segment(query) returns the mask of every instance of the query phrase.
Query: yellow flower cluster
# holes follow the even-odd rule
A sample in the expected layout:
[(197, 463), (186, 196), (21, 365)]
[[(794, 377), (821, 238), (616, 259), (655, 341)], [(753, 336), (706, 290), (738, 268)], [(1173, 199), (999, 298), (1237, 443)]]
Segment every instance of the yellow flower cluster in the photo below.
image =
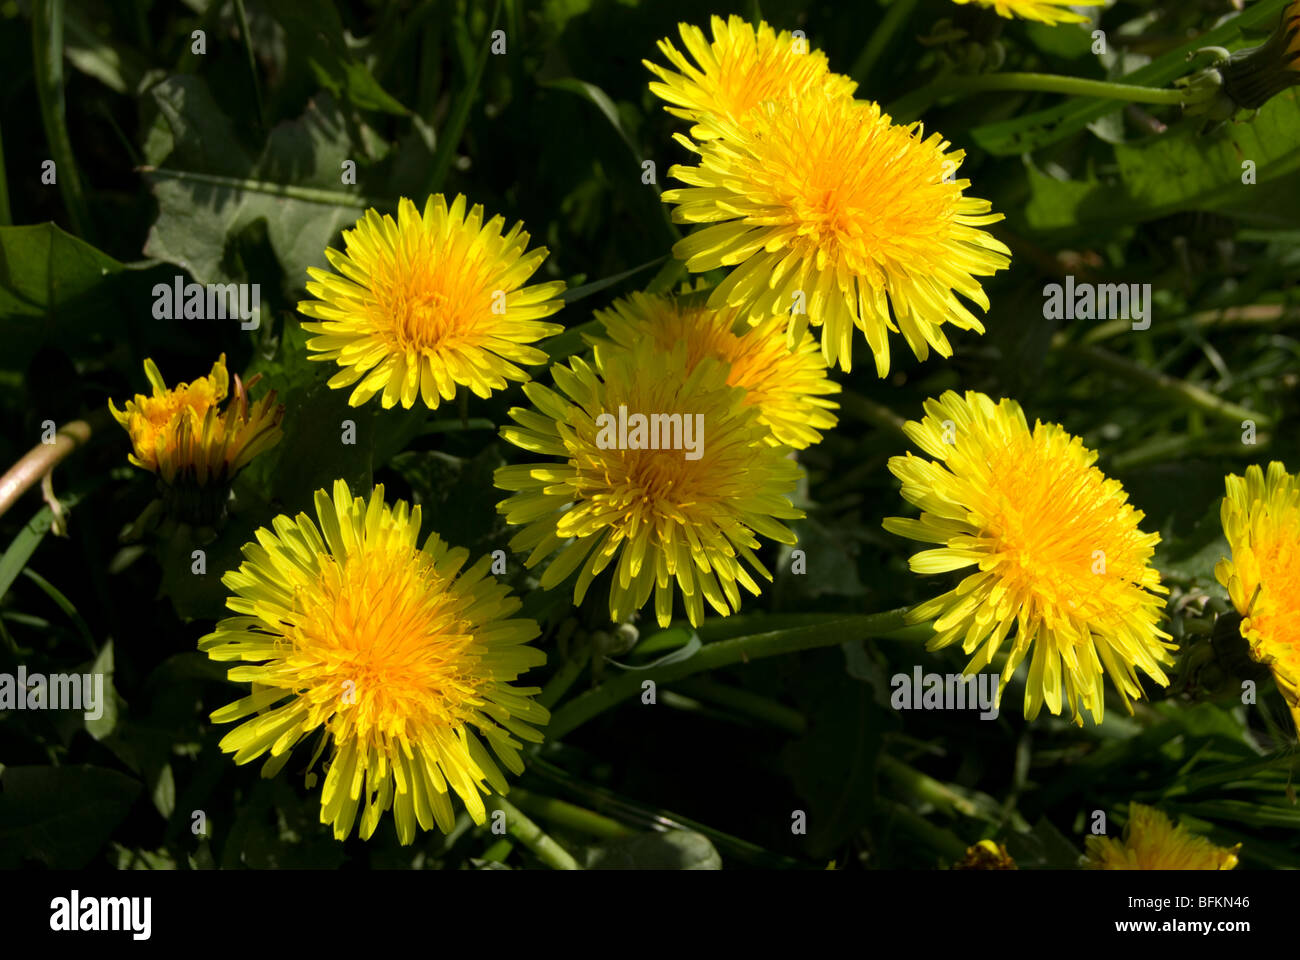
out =
[(956, 176), (964, 157), (937, 133), (925, 138), (920, 124), (897, 125), (873, 102), (854, 99), (855, 83), (829, 71), (824, 54), (808, 49), (806, 40), (762, 25), (756, 29), (736, 17), (712, 19), (712, 43), (697, 26), (680, 25), (681, 39), (694, 64), (666, 40), (659, 47), (676, 71), (646, 63), (659, 79), (650, 89), (669, 103), (669, 111), (694, 122), (695, 142), (678, 134), (677, 141), (699, 157), (696, 166), (673, 166), (668, 173), (687, 186), (663, 192), (662, 200), (675, 204), (674, 222), (702, 225), (672, 250), (693, 272), (732, 268), (709, 296), (709, 307), (740, 309), (751, 324), (788, 316), (793, 344), (808, 323), (819, 329), (825, 362), (850, 370), (854, 329), (862, 330), (881, 378), (890, 370), (889, 332), (900, 333), (918, 358), (925, 359), (931, 347), (946, 358), (952, 351), (943, 324), (983, 333), (983, 327), (958, 295), (986, 310), (989, 304), (978, 278), (1008, 266), (1009, 249), (981, 228), (1001, 219), (986, 201), (963, 196), (969, 182)]
[[(955, 175), (965, 155), (917, 124), (898, 125), (799, 35), (732, 17), (660, 42), (650, 90), (691, 127), (676, 139), (698, 158), (669, 172), (685, 186), (663, 193), (677, 223), (700, 225), (672, 250), (691, 272), (721, 271), (717, 284), (631, 294), (596, 312), (586, 355), (555, 362), (537, 343), (565, 328), (545, 320), (561, 309), (562, 281), (528, 282), (548, 256), (523, 230), (459, 196), (400, 201), (395, 218), (368, 210), (305, 285), (309, 359), (337, 364), (328, 386), (350, 390), (349, 403), (436, 409), (464, 388), (483, 399), (517, 381), (530, 405), (512, 407), (500, 436), (533, 457), (497, 469), (498, 508), (544, 590), (572, 583), (575, 604), (605, 574), (611, 621), (630, 619), (653, 599), (656, 622), (667, 627), (679, 597), (689, 624), (733, 613), (773, 575), (760, 557), (766, 542), (797, 544), (799, 456), (838, 424), (834, 366), (850, 370), (855, 328), (862, 332), (881, 378), (890, 371), (890, 334), (900, 334), (916, 357), (953, 353), (944, 327), (984, 331), (967, 304), (990, 307), (980, 279), (1010, 265), (1008, 247), (983, 229), (1001, 219)], [(421, 507), (386, 503), (382, 485), (358, 496), (341, 479), (315, 495), (315, 517), (278, 515), (243, 548), (244, 563), (224, 575), (230, 612), (198, 645), (250, 691), (211, 719), (239, 723), (220, 743), (241, 764), (265, 757), (264, 775), (275, 775), (304, 740), (318, 735), (308, 769), (330, 747), (320, 815), (338, 837), (371, 836), (389, 809), (404, 844), (421, 828), (453, 829), (452, 793), (478, 824), (488, 815), (483, 795), (509, 790), (501, 768), (520, 774), (523, 743), (539, 741), (550, 714), (517, 678), (543, 662), (534, 621), (514, 618), (522, 603), (488, 575), (492, 560), (421, 535)], [(1139, 673), (1163, 687), (1176, 645), (1160, 627), (1166, 590), (1151, 562), (1157, 541), (1119, 483), (1096, 468), (1097, 454), (1058, 424), (1029, 421), (1014, 399), (946, 391), (903, 429), (917, 449), (888, 461), (917, 516), (884, 519), (887, 531), (930, 545), (909, 560), (918, 575), (965, 574), (953, 588), (909, 611), (911, 621), (933, 623), (932, 649), (960, 645), (971, 674), (1000, 660), (999, 695), (1027, 659), (1024, 711), (1103, 720), (1107, 678), (1125, 709), (1144, 695)], [(1292, 609), (1300, 582), (1300, 481), (1278, 462), (1229, 478), (1221, 517), (1232, 555), (1216, 571), (1238, 611), (1253, 657), (1269, 666), (1300, 721), (1300, 627)], [(224, 354), (206, 377), (168, 389), (152, 359), (144, 367), (153, 391), (111, 411), (130, 436), (130, 461), (171, 485), (220, 486), (282, 437), (274, 390), (254, 403), (238, 376), (230, 402)], [(1174, 827), (1162, 814), (1134, 804), (1125, 840), (1089, 839), (1088, 863), (1099, 868), (1233, 867), (1237, 855)], [(972, 0), (997, 11), (1051, 24), (1084, 20), (1057, 0)], [(988, 840), (969, 848), (961, 869), (1015, 869), (1005, 847)], [(550, 387), (522, 368), (548, 364)]]

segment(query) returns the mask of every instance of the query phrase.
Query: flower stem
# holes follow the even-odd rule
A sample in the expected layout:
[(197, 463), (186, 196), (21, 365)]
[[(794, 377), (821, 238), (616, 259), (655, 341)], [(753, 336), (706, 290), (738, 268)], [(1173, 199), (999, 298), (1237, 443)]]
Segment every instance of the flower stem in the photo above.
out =
[(579, 650), (572, 651), (569, 659), (565, 660), (546, 684), (538, 698), (540, 704), (549, 709), (561, 698), (581, 675), (590, 658), (590, 646), (584, 642)]
[(947, 83), (953, 93), (963, 94), (992, 91), (1022, 91), (1056, 93), (1074, 96), (1120, 100), (1137, 103), (1179, 105), (1196, 99), (1185, 90), (1144, 86), (1050, 74), (1007, 72), (951, 78)]
[(578, 870), (582, 868), (570, 854), (524, 814), (503, 797), (494, 794), (484, 799), (488, 808), (504, 812), (509, 835), (522, 843), (545, 864), (553, 869), (566, 870)]
[(878, 771), (914, 798), (929, 803), (946, 815), (953, 816), (959, 814), (969, 817), (978, 817), (979, 813), (974, 804), (950, 790), (941, 782), (882, 751), (877, 762)]
[(613, 839), (634, 834), (632, 830), (616, 820), (579, 806), (558, 799), (535, 794), (515, 786), (509, 795), (521, 808), (554, 824), (604, 839)]
[(740, 662), (813, 648), (839, 645), (855, 639), (889, 634), (907, 628), (906, 607), (875, 614), (855, 616), (837, 616), (808, 626), (743, 636), (706, 644), (690, 658), (660, 667), (620, 675), (570, 701), (554, 713), (546, 732), (549, 740), (557, 740), (619, 702), (641, 692), (643, 682), (667, 683), (697, 673)]
[[(1292, 304), (1277, 304), (1270, 303), (1237, 306), (1208, 310), (1192, 314), (1171, 324), (1153, 327), (1152, 332), (1167, 332), (1185, 335), (1191, 331), (1227, 329), (1256, 326), (1278, 327), (1300, 323), (1300, 306)], [(1132, 327), (1131, 320), (1117, 319), (1096, 325), (1081, 338), (1081, 342), (1092, 345), (1130, 331)], [(1060, 344), (1067, 342), (1067, 337), (1060, 335)]]
[(845, 414), (905, 437), (903, 427), (906, 420), (888, 408), (854, 392), (844, 391), (840, 397), (840, 402)]
[(499, 838), (488, 847), (483, 853), (480, 859), (491, 862), (496, 862), (500, 863), (505, 861), (514, 848), (514, 845), (508, 838)]
[(0, 478), (0, 514), (5, 513), (26, 491), (39, 482), (65, 458), (88, 441), (93, 433), (105, 429), (110, 422), (108, 410), (95, 410), (86, 420), (75, 420), (59, 428), (52, 443), (38, 443)]
[(950, 862), (959, 860), (965, 856), (966, 845), (954, 834), (950, 831), (936, 826), (904, 805), (895, 801), (890, 804), (889, 815), (891, 823), (932, 849), (944, 859)]
[(1261, 429), (1272, 426), (1273, 417), (1224, 400), (1204, 389), (1163, 373), (1147, 369), (1123, 357), (1097, 347), (1074, 343), (1054, 343), (1054, 345), (1129, 383), (1136, 383), (1194, 410), (1199, 410), (1220, 420), (1239, 425), (1242, 421), (1251, 420)]
[(898, 123), (910, 123), (938, 100), (945, 97), (962, 97), (983, 92), (1010, 91), (1057, 93), (1070, 96), (1151, 104), (1184, 105), (1200, 102), (1213, 92), (1208, 90), (1195, 91), (1093, 80), (1052, 74), (1005, 72), (982, 74), (947, 74), (895, 101), (886, 109)]

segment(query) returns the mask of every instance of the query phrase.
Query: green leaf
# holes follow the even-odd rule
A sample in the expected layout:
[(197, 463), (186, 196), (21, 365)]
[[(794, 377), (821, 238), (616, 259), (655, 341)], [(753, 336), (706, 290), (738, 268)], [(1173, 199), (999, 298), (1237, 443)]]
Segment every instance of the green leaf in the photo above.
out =
[(359, 109), (406, 115), (410, 112), (384, 89), (365, 66), (352, 56), (348, 48), (344, 30), (336, 5), (325, 0), (266, 0), (265, 7), (285, 33), (291, 59), (303, 58), (319, 84), (337, 98), (345, 99)]
[(1163, 538), (1156, 548), (1152, 561), (1162, 573), (1187, 580), (1195, 580), (1205, 583), (1216, 583), (1214, 571), (1219, 560), (1230, 555), (1220, 518), (1220, 502), (1212, 497), (1202, 517), (1186, 535)]
[(776, 576), (783, 598), (792, 593), (808, 600), (830, 595), (863, 596), (868, 592), (859, 579), (857, 558), (863, 538), (862, 531), (841, 520), (837, 528), (832, 531), (811, 516), (791, 523), (798, 537), (797, 548), (805, 553), (808, 568), (805, 574), (793, 574), (791, 558), (793, 547), (783, 545), (780, 550)]
[[(1184, 123), (1159, 136), (1115, 146), (1116, 176), (1104, 180), (1060, 181), (1028, 168), (1031, 195), (1025, 213), (1030, 226), (1041, 232), (1087, 233), (1100, 225), (1113, 226), (1149, 220), (1189, 210), (1218, 210), (1228, 214), (1259, 199), (1271, 203), (1285, 192), (1281, 186), (1300, 168), (1300, 98), (1294, 89), (1271, 99), (1253, 121), (1232, 125), (1219, 132), (1201, 136), (1196, 123)], [(1243, 183), (1243, 161), (1254, 162), (1256, 184)]]
[(110, 34), (96, 31), (93, 20), (78, 6), (65, 11), (65, 34), (64, 54), (73, 67), (96, 79), (118, 94), (133, 94), (139, 90), (149, 69), (149, 62), (139, 51), (119, 41)]
[(588, 848), (585, 867), (593, 869), (717, 870), (722, 868), (722, 860), (716, 849), (707, 837), (693, 831), (671, 830), (666, 832), (645, 834), (616, 839), (597, 847)]
[(1005, 847), (1020, 869), (1045, 869), (1056, 870), (1078, 868), (1083, 844), (1075, 844), (1063, 834), (1046, 818), (1041, 818), (1030, 832), (1009, 834), (1005, 839)]
[(89, 627), (74, 605), (64, 593), (43, 577), (30, 568), (26, 568), (21, 572), (35, 583), (38, 587), (71, 620), (90, 650), (95, 651), (97, 647)]
[(355, 222), (365, 198), (339, 189), (341, 162), (354, 151), (336, 102), (324, 95), (311, 102), (300, 119), (276, 126), (256, 162), (249, 160), (200, 77), (172, 77), (150, 91), (170, 125), (176, 145), (164, 169), (148, 175), (160, 211), (144, 247), (147, 255), (185, 268), (198, 283), (226, 282), (234, 278), (223, 261), (231, 236), (260, 220), (265, 221), (268, 238), (291, 289), (303, 288), (307, 266), (327, 267), (324, 251), (341, 229)]
[(113, 643), (111, 639), (103, 645), (90, 670), (93, 675), (103, 675), (102, 703), (99, 718), (84, 717), (85, 730), (96, 740), (102, 740), (112, 734), (117, 725), (118, 713), (117, 695), (114, 686), (114, 654)]
[(617, 106), (602, 89), (595, 85), (575, 78), (570, 77), (540, 82), (541, 86), (568, 92), (580, 97), (593, 105), (598, 110), (628, 148), (633, 157), (639, 165), (642, 159), (638, 148), (626, 130), (620, 117)]
[(844, 671), (842, 655), (837, 651), (825, 651), (804, 659), (794, 679), (799, 700), (808, 712), (807, 735), (789, 744), (781, 753), (782, 764), (789, 773), (800, 796), (807, 802), (807, 854), (819, 858), (825, 856), (865, 824), (874, 804), (876, 764), (881, 747), (882, 715), (869, 685), (849, 677)]
[[(367, 406), (353, 407), (348, 405), (349, 390), (333, 390), (322, 382), (313, 384), (295, 398), (287, 398), (283, 440), (277, 447), (279, 456), (274, 469), (272, 493), (274, 508), (291, 516), (301, 510), (314, 516), (313, 499), (318, 488), (331, 492), (335, 479), (345, 479), (353, 496), (368, 496), (372, 485), (372, 460), (375, 435), (373, 409)], [(356, 442), (345, 443), (345, 438)]]
[(693, 630), (684, 644), (678, 648), (644, 664), (631, 665), (622, 663), (606, 656), (605, 662), (624, 670), (631, 671), (656, 669), (688, 660), (697, 653), (703, 644), (698, 635)]
[[(53, 525), (53, 513), (50, 505), (41, 508), (13, 539), (0, 560), (0, 600), (4, 597), (13, 583), (27, 565), (28, 561)], [(65, 511), (69, 511), (86, 495), (101, 484), (104, 480), (100, 477), (87, 488), (65, 494), (59, 501)]]
[(1300, 809), (1293, 806), (1282, 796), (1274, 804), (1264, 804), (1233, 800), (1206, 801), (1197, 803), (1168, 803), (1168, 813), (1188, 813), (1212, 822), (1236, 822), (1255, 827), (1280, 827), (1292, 830), (1300, 828)]
[[(617, 274), (599, 280), (566, 290), (561, 298), (567, 306), (612, 286), (668, 260), (668, 255), (664, 255)], [(560, 334), (551, 340), (557, 339), (566, 334)]]
[(52, 526), (53, 522), (53, 513), (49, 507), (45, 506), (25, 525), (13, 539), (0, 560), (0, 598), (4, 597)]
[(171, 854), (165, 848), (154, 851), (143, 849), (129, 849), (121, 844), (114, 842), (113, 847), (115, 859), (114, 866), (119, 870), (177, 870), (177, 865)]
[(410, 484), (421, 506), (426, 530), (435, 530), (448, 544), (468, 548), (473, 559), (498, 546), (506, 526), (495, 508), (502, 495), (493, 485), (494, 472), (503, 462), (497, 444), (491, 443), (472, 459), (466, 460), (435, 451), (407, 452), (394, 457), (391, 464)]
[(0, 368), (23, 369), (41, 346), (54, 342), (67, 351), (88, 343), (125, 337), (125, 330), (117, 311), (105, 311), (108, 288), (124, 265), (89, 244), (70, 235), (52, 223), (28, 226), (0, 227), (0, 339), (5, 343)]
[(141, 788), (138, 781), (110, 769), (87, 765), (58, 767), (40, 766), (8, 766), (0, 777), (0, 868), (11, 869), (32, 858), (54, 869), (79, 869), (89, 864), (128, 813)]

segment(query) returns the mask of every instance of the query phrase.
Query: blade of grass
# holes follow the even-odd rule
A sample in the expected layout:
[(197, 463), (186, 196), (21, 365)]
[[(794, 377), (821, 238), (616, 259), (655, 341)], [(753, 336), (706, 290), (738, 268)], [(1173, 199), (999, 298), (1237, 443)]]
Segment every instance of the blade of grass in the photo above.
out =
[(496, 28), (500, 12), (501, 0), (495, 0), (487, 38), (483, 37), (481, 50), (467, 89), (462, 91), (444, 128), (438, 132), (437, 148), (426, 184), (426, 193), (435, 193), (440, 190), (450, 167), (455, 150), (459, 145), (481, 82), (491, 44), (491, 34)]
[(247, 15), (244, 0), (234, 0), (235, 10), (252, 80), (260, 127), (266, 128), (267, 120), (265, 111), (260, 78), (252, 45)]
[(33, 62), (39, 107), (48, 145), (55, 165), (56, 180), (74, 232), (83, 239), (93, 242), (92, 222), (66, 127), (66, 110), (63, 71), (63, 28), (64, 0), (48, 0), (33, 5), (32, 20)]
[(917, 5), (918, 0), (894, 0), (873, 31), (869, 40), (851, 66), (849, 75), (860, 84), (865, 84), (881, 55), (894, 38), (899, 28), (910, 16)]
[(566, 305), (571, 304), (610, 287), (628, 278), (645, 271), (667, 260), (667, 254), (614, 275), (577, 287), (565, 291), (561, 298)]
[(32, 580), (71, 620), (95, 657), (99, 656), (99, 648), (86, 622), (66, 595), (46, 579), (29, 568), (22, 569), (22, 574)]

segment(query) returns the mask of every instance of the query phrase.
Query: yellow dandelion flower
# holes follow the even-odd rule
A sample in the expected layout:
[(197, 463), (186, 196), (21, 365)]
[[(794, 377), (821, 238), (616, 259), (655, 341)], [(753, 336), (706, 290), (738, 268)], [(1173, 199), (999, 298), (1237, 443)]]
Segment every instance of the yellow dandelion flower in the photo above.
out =
[(896, 125), (873, 103), (832, 96), (822, 90), (782, 104), (764, 103), (743, 131), (697, 146), (677, 138), (701, 157), (698, 166), (673, 166), (669, 174), (689, 186), (664, 192), (662, 199), (678, 205), (673, 212), (674, 222), (708, 224), (675, 244), (673, 254), (695, 272), (734, 267), (708, 298), (710, 307), (742, 307), (752, 321), (793, 312), (798, 319), (822, 327), (821, 346), (828, 363), (850, 370), (853, 327), (861, 329), (875, 357), (878, 375), (887, 376), (890, 361), (888, 332), (900, 332), (918, 358), (925, 359), (931, 346), (943, 356), (952, 355), (942, 324), (983, 332), (981, 322), (959, 301), (958, 293), (987, 310), (988, 300), (977, 278), (1007, 267), (1010, 250), (979, 227), (1001, 220), (988, 201), (962, 196), (970, 181), (956, 179), (955, 172), (964, 156), (936, 133), (925, 139), (919, 124)]
[(709, 43), (700, 27), (682, 23), (678, 25), (682, 43), (694, 64), (666, 38), (657, 42), (660, 51), (677, 72), (646, 60), (642, 63), (663, 82), (651, 82), (648, 89), (669, 104), (665, 111), (695, 123), (690, 134), (701, 141), (722, 136), (728, 127), (742, 126), (759, 104), (823, 88), (835, 96), (851, 97), (857, 86), (850, 78), (830, 72), (825, 54), (809, 48), (806, 40), (787, 31), (777, 32), (764, 21), (756, 29), (736, 14), (724, 21), (715, 15), (711, 19), (713, 42)]
[(738, 310), (685, 304), (680, 298), (635, 293), (594, 314), (614, 342), (629, 349), (648, 337), (664, 352), (680, 341), (686, 348), (688, 373), (706, 356), (728, 364), (727, 384), (745, 388), (744, 402), (759, 409), (758, 421), (770, 428), (769, 443), (803, 449), (822, 440), (821, 430), (832, 429), (838, 421), (831, 411), (839, 406), (825, 396), (840, 392), (840, 385), (826, 378), (826, 365), (812, 336), (805, 332), (793, 351), (787, 343), (788, 318), (772, 318), (751, 329), (740, 323), (743, 332), (736, 334)]
[(1232, 870), (1238, 863), (1239, 843), (1231, 848), (1218, 847), (1205, 838), (1192, 833), (1181, 825), (1175, 826), (1167, 816), (1159, 810), (1137, 803), (1131, 803), (1129, 819), (1121, 841), (1102, 836), (1086, 837), (1084, 866), (1089, 869), (1110, 870)]
[(152, 396), (137, 395), (120, 410), (109, 400), (110, 413), (127, 431), (134, 449), (127, 459), (137, 466), (157, 474), (165, 484), (187, 483), (202, 486), (227, 484), (252, 458), (274, 446), (282, 437), (283, 406), (275, 406), (275, 391), (270, 391), (260, 400), (251, 404), (244, 383), (236, 375), (234, 396), (223, 412), (219, 407), (227, 398), (229, 378), (223, 353), (206, 377), (168, 389), (155, 362), (147, 358), (143, 366), (152, 389)]
[(707, 356), (688, 371), (684, 346), (665, 352), (647, 339), (631, 350), (597, 345), (594, 368), (578, 357), (550, 369), (559, 392), (531, 382), (523, 388), (536, 409), (513, 408), (509, 415), (519, 426), (501, 428), (502, 436), (519, 447), (561, 461), (504, 466), (496, 471), (495, 486), (515, 492), (497, 506), (508, 522), (524, 526), (511, 541), (512, 549), (532, 551), (525, 564), (530, 567), (559, 550), (540, 578), (543, 588), (554, 588), (581, 565), (573, 596), (580, 604), (594, 577), (618, 557), (609, 593), (610, 618), (617, 622), (644, 606), (653, 588), (658, 623), (670, 623), (675, 581), (692, 625), (702, 622), (704, 601), (724, 617), (741, 606), (740, 586), (757, 596), (760, 588), (744, 564), (770, 581), (773, 577), (756, 556), (760, 536), (792, 545), (796, 536), (779, 521), (804, 516), (789, 501), (801, 472), (786, 448), (769, 445), (756, 408), (745, 403), (745, 390), (726, 384), (727, 366)]
[(1017, 17), (1050, 25), (1085, 22), (1089, 18), (1069, 8), (1079, 6), (1102, 6), (1105, 0), (953, 0), (958, 4), (963, 5), (974, 2), (986, 8), (993, 8), (999, 16), (1009, 19)]
[(397, 219), (370, 210), (343, 236), (346, 252), (326, 249), (327, 258), (338, 274), (310, 267), (307, 290), (316, 300), (299, 303), (299, 312), (320, 322), (304, 322), (303, 328), (318, 335), (307, 342), (313, 360), (336, 361), (342, 369), (328, 381), (332, 388), (355, 386), (348, 403), (356, 407), (382, 391), (381, 406), (411, 408), (418, 396), (431, 409), (455, 397), (457, 383), (466, 386), (481, 398), (529, 376), (517, 364), (542, 364), (548, 359), (544, 352), (527, 344), (563, 330), (559, 325), (539, 321), (561, 309), (562, 281), (523, 286), (548, 255), (544, 246), (525, 253), (529, 238), (520, 222), (503, 235), (504, 219), (498, 216), (485, 223), (482, 206), (475, 205), (466, 213), (466, 199), (458, 194), (449, 209), (441, 193), (429, 197), (422, 215), (408, 198), (400, 200)]
[(987, 839), (968, 847), (964, 857), (953, 866), (953, 870), (1014, 870), (1019, 869), (1003, 844)]
[(448, 792), (455, 791), (476, 823), (486, 822), (482, 793), (507, 793), (507, 783), (482, 741), (512, 773), (522, 773), (521, 740), (539, 742), (543, 736), (531, 725), (548, 723), (549, 713), (532, 698), (540, 689), (512, 687), (510, 682), (546, 657), (527, 643), (539, 634), (535, 621), (510, 618), (522, 604), (488, 574), (490, 556), (463, 570), (469, 551), (450, 547), (433, 533), (418, 547), (421, 508), (384, 504), (382, 484), (368, 498), (352, 497), (345, 482), (338, 480), (331, 497), (322, 489), (314, 497), (319, 527), (305, 514), (278, 517), (242, 549), (246, 560), (221, 581), (233, 592), (226, 605), (238, 615), (219, 622), (198, 644), (214, 661), (238, 661), (227, 674), (230, 681), (252, 684), (251, 694), (212, 713), (213, 723), (244, 720), (219, 743), (241, 765), (269, 753), (262, 776), (275, 776), (300, 740), (318, 734), (310, 768), (330, 741), (332, 749), (321, 797), (321, 818), (340, 840), (349, 836), (360, 809), (360, 837), (369, 838), (390, 806), (401, 843), (411, 843), (417, 826), (450, 832), (455, 821)]
[(1231, 559), (1221, 559), (1216, 567), (1216, 577), (1228, 590), (1232, 602), (1242, 618), (1240, 629), (1254, 659), (1269, 665), (1300, 730), (1300, 477), (1289, 474), (1281, 462), (1270, 462), (1266, 475), (1257, 464), (1247, 468), (1244, 478), (1232, 474), (1226, 478), (1226, 494), (1221, 507), (1221, 521), (1231, 552)]
[(963, 397), (951, 391), (925, 403), (926, 418), (904, 425), (908, 437), (935, 460), (907, 455), (890, 459), (889, 468), (902, 482), (902, 496), (923, 511), (919, 519), (889, 518), (883, 526), (895, 534), (944, 546), (914, 554), (909, 563), (914, 573), (933, 574), (977, 566), (955, 589), (912, 609), (913, 621), (935, 619), (931, 650), (960, 642), (965, 653), (977, 651), (965, 669), (973, 674), (990, 663), (1014, 624), (1017, 631), (1002, 673), (999, 693), (1032, 647), (1024, 708), (1025, 718), (1034, 719), (1045, 702), (1053, 714), (1060, 714), (1063, 694), (1080, 726), (1083, 707), (1099, 722), (1103, 719), (1103, 673), (1108, 674), (1130, 713), (1130, 697), (1142, 697), (1137, 667), (1164, 687), (1169, 681), (1160, 666), (1172, 664), (1170, 636), (1157, 628), (1167, 590), (1149, 561), (1159, 537), (1139, 530), (1143, 513), (1132, 508), (1119, 481), (1108, 479), (1093, 465), (1098, 456), (1058, 425), (1036, 422), (1031, 433), (1019, 404), (970, 391)]

